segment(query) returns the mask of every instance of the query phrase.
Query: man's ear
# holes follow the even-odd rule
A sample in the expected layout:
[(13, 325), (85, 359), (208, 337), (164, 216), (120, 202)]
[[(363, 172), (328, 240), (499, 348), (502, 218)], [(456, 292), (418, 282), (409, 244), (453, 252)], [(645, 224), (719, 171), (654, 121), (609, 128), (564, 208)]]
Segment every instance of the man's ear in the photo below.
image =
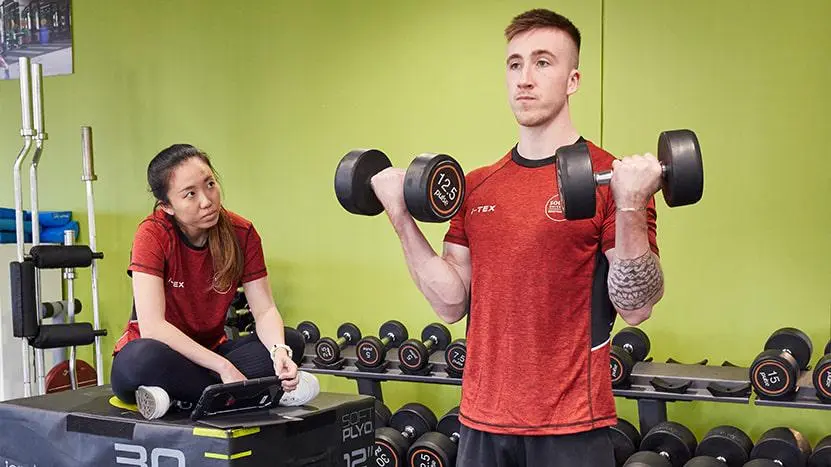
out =
[(574, 68), (570, 73), (567, 88), (567, 95), (570, 96), (577, 92), (579, 88), (581, 75), (580, 71)]

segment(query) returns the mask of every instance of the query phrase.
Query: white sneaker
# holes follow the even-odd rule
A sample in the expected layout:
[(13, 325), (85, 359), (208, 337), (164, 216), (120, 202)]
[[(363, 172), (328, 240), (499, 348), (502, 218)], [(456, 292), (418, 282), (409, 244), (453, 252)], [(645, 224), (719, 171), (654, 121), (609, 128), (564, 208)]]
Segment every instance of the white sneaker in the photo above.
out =
[(166, 414), (171, 406), (171, 401), (169, 396), (165, 390), (160, 387), (152, 386), (140, 386), (136, 391), (136, 398), (138, 410), (146, 419), (150, 420), (159, 418)]
[(280, 400), (279, 405), (286, 406), (300, 406), (305, 404), (316, 398), (319, 394), (320, 390), (319, 380), (313, 374), (303, 371), (298, 371), (298, 377), (299, 381), (297, 386), (292, 392), (285, 392)]

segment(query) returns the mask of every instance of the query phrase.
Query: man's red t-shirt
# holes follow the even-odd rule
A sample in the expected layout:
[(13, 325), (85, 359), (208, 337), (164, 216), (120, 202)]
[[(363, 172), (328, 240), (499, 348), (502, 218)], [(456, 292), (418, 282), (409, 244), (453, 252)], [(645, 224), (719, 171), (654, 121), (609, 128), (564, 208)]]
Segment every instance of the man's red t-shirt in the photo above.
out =
[[(473, 429), (500, 434), (527, 435), (571, 434), (616, 424), (616, 415), (610, 376), (609, 337), (617, 313), (610, 302), (606, 285), (608, 262), (604, 253), (615, 245), (615, 207), (609, 186), (597, 187), (597, 212), (592, 219), (569, 221), (563, 217), (556, 181), (555, 157), (534, 161), (522, 158), (514, 149), (494, 164), (471, 172), (466, 177), (466, 194), (463, 206), (452, 220), (444, 240), (470, 248), (472, 271), (467, 337), (467, 354), (463, 379), (460, 422)], [(587, 141), (595, 171), (610, 170), (615, 157)], [(653, 198), (648, 205), (648, 236), (651, 249), (657, 254), (656, 217)]]
[[(161, 210), (156, 210), (139, 224), (133, 243), (128, 271), (146, 273), (161, 277), (164, 281), (165, 305), (165, 320), (206, 348), (213, 349), (225, 340), (224, 326), (227, 310), (233, 300), (238, 285), (267, 276), (261, 239), (251, 222), (236, 214), (226, 210), (243, 253), (244, 261), (243, 275), (238, 284), (226, 293), (220, 293), (212, 288), (213, 272), (212, 255), (207, 244), (201, 247), (192, 245), (170, 216)], [(125, 331), (116, 344), (114, 352), (118, 352), (127, 342), (140, 337), (138, 322), (132, 318)]]

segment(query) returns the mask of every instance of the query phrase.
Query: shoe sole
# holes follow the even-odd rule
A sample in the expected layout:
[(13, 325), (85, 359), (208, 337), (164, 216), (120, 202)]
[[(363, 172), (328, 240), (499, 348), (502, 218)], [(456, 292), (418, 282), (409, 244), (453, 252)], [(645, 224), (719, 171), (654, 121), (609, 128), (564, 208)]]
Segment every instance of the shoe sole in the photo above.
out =
[(136, 401), (139, 412), (147, 419), (153, 419), (156, 411), (156, 402), (154, 397), (151, 392), (143, 388), (139, 388), (136, 392)]

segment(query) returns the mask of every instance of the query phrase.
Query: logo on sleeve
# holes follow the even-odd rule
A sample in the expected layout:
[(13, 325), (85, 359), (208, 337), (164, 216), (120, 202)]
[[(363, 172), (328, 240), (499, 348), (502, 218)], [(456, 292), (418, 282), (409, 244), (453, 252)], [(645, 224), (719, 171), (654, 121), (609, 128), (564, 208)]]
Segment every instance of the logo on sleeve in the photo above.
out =
[(181, 282), (177, 281), (173, 281), (173, 280), (169, 278), (168, 281), (169, 285), (170, 283), (172, 287), (177, 288), (184, 288), (184, 283), (182, 280)]
[(566, 220), (564, 216), (563, 211), (562, 203), (558, 192), (556, 194), (547, 200), (545, 207), (545, 213), (548, 218), (553, 221), (557, 222), (561, 222)]
[(477, 206), (471, 209), (471, 210), (470, 214), (483, 213), (488, 213), (495, 212), (496, 205), (480, 205), (482, 206)]

